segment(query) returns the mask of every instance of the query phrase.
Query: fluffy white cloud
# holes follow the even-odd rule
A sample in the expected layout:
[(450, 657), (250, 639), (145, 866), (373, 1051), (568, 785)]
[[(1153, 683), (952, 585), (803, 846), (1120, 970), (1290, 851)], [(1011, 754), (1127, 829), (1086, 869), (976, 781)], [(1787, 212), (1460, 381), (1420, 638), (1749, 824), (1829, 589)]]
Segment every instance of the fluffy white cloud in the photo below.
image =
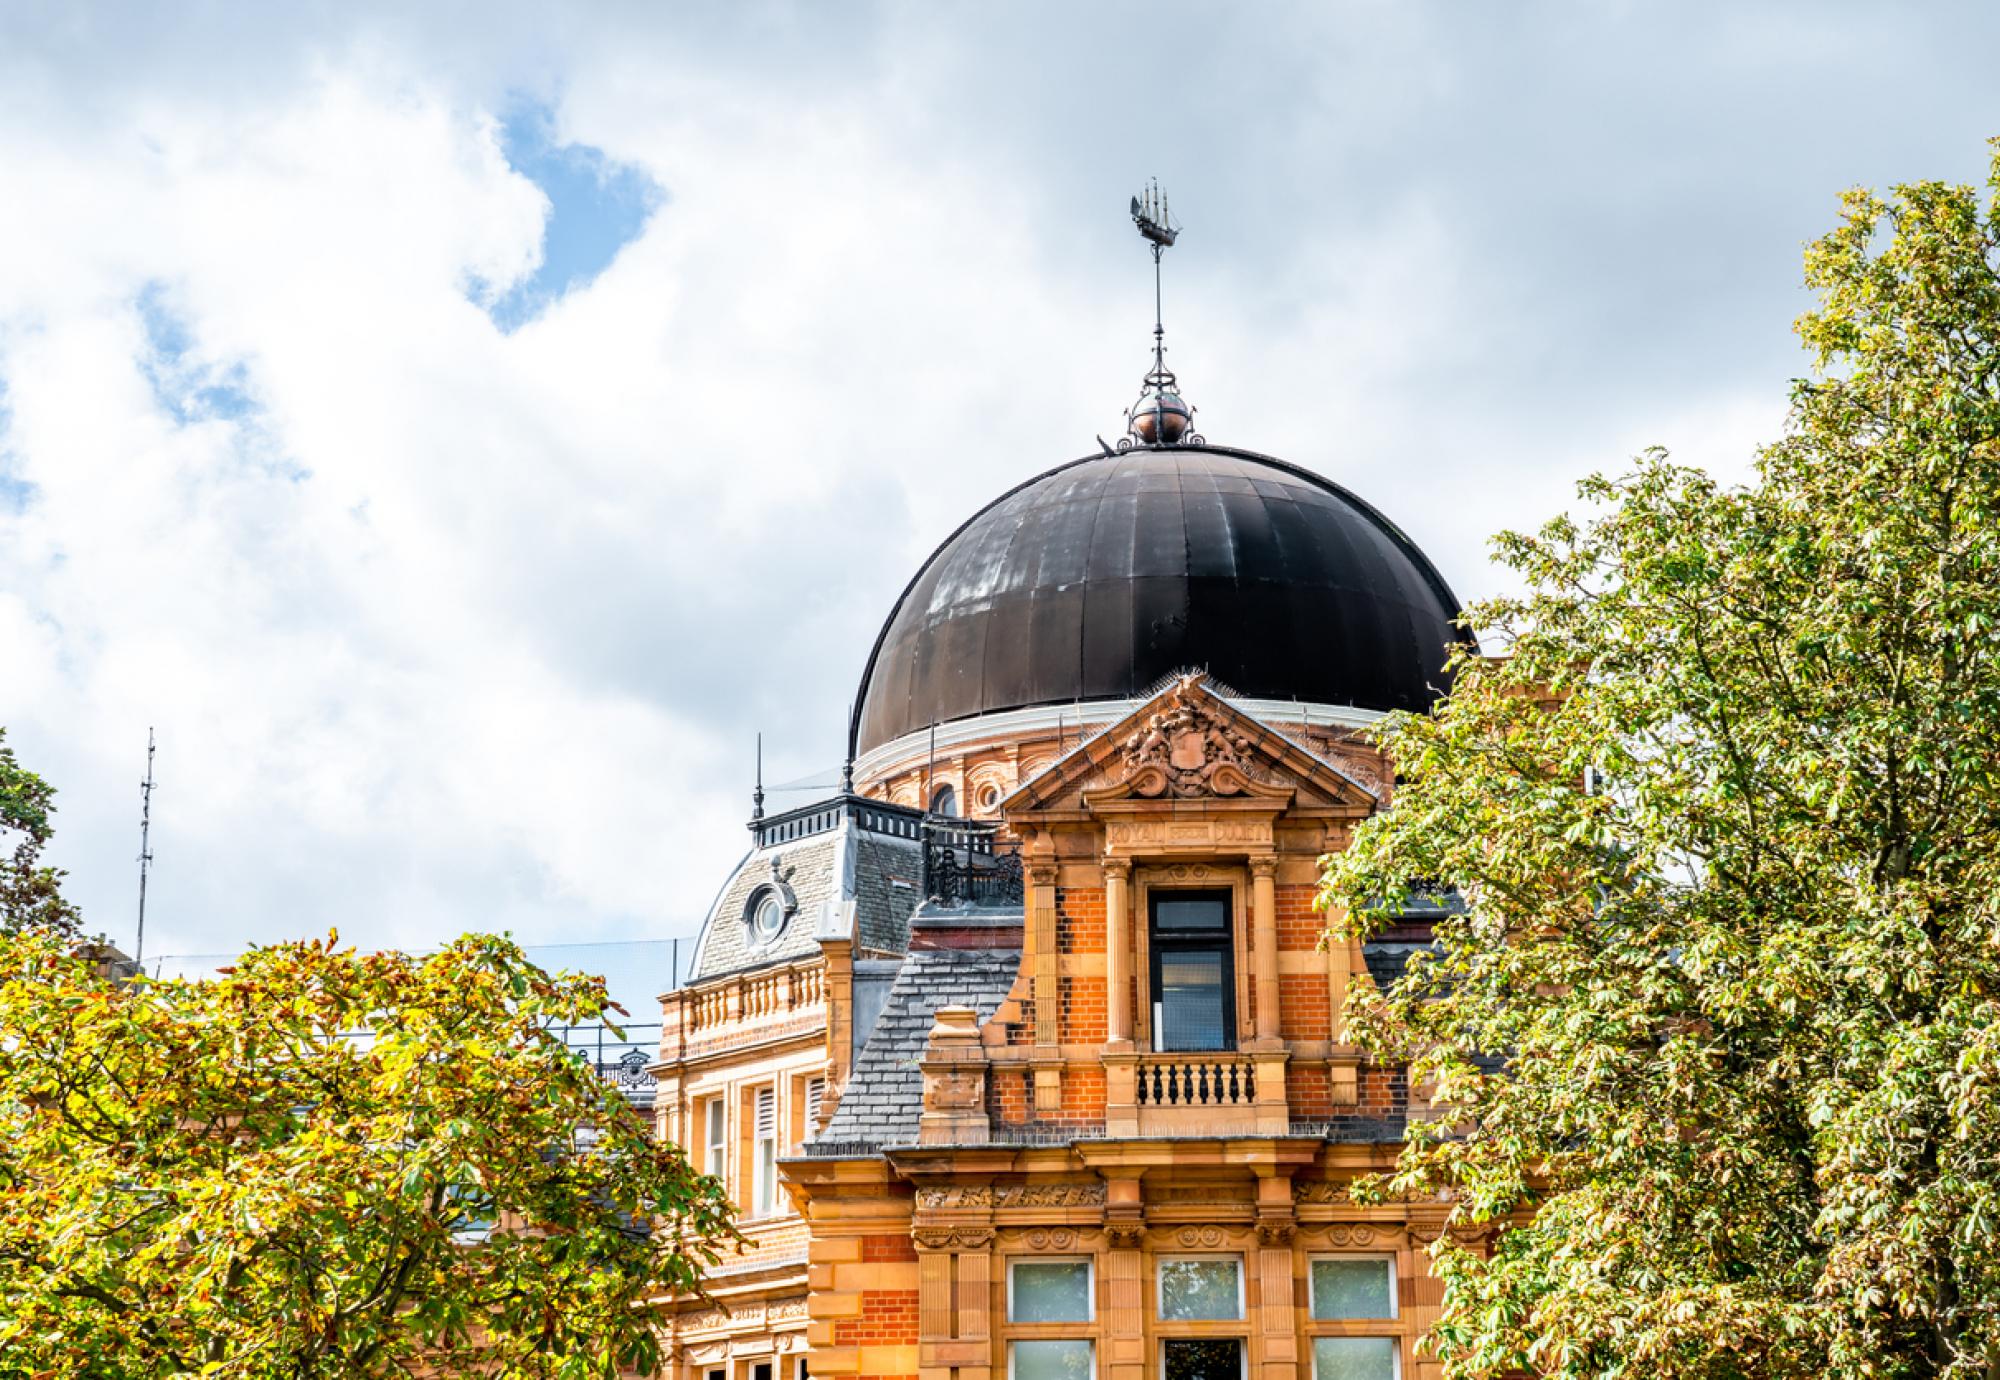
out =
[[(1851, 43), (1807, 43), (1808, 11), (1663, 22), (1363, 5), (1224, 18), (1211, 11), (746, 8), (698, 21), (666, 11), (227, 9), (168, 19), (150, 8), (77, 7), (0, 26), (0, 725), (62, 792), (59, 853), (94, 924), (129, 932), (138, 766), (147, 723), (162, 733), (151, 950), (208, 951), (335, 924), (358, 939), (418, 943), (475, 925), (547, 940), (687, 934), (742, 846), (751, 732), (765, 729), (775, 778), (828, 767), (874, 626), (921, 555), (980, 501), (1112, 432), (1143, 368), (1151, 283), (1118, 207), (1141, 175), (1159, 172), (1191, 228), (1169, 264), (1169, 343), (1208, 435), (1310, 463), (1368, 495), (1430, 549), (1463, 595), (1493, 587), (1483, 536), (1548, 514), (1580, 475), (1655, 440), (1734, 469), (1781, 418), (1798, 242), (1827, 223), (1836, 187), (1860, 179), (1975, 172), (1996, 112), (1975, 74), (1949, 79), (1982, 45), (1850, 16)], [(545, 107), (556, 137), (651, 179), (661, 203), (605, 270), (509, 332), (482, 305), (537, 272), (550, 199), (509, 163), (502, 122), (525, 102)], [(1877, 65), (1929, 74), (1911, 101), (1839, 115), (1803, 98)]]

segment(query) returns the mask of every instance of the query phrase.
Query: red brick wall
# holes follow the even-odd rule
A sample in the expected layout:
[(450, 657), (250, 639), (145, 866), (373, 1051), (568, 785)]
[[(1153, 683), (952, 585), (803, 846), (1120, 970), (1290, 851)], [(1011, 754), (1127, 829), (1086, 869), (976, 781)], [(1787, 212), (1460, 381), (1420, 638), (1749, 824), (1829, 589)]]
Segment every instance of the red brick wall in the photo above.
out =
[(865, 1290), (861, 1296), (861, 1313), (856, 1317), (838, 1320), (835, 1327), (835, 1346), (896, 1345), (915, 1344), (918, 1340), (918, 1290)]
[(989, 1114), (1002, 1123), (1016, 1125), (1023, 1124), (1029, 1120), (1029, 1102), (1024, 1071), (1017, 1067), (995, 1069), (991, 1075), (989, 1089)]
[(1108, 1038), (1108, 983), (1102, 977), (1067, 977), (1060, 979), (1061, 1005), (1058, 1021), (1058, 1042), (1062, 1044), (1101, 1043)]
[(1325, 915), (1313, 909), (1314, 887), (1289, 885), (1275, 887), (1278, 946), (1280, 950), (1310, 951), (1318, 948), (1327, 923)]
[(1103, 888), (1078, 888), (1074, 889), (1059, 889), (1057, 893), (1057, 948), (1059, 953), (1104, 953), (1106, 949), (1106, 897)]
[(1288, 1067), (1286, 1071), (1287, 1094), (1291, 1118), (1297, 1120), (1328, 1120), (1334, 1115), (1330, 1077), (1325, 1069)]
[(1281, 1036), (1288, 1040), (1308, 1041), (1329, 1039), (1331, 1034), (1331, 1001), (1329, 980), (1324, 974), (1280, 975)]
[(898, 1261), (915, 1262), (918, 1258), (913, 1239), (905, 1235), (879, 1235), (862, 1238), (862, 1263)]

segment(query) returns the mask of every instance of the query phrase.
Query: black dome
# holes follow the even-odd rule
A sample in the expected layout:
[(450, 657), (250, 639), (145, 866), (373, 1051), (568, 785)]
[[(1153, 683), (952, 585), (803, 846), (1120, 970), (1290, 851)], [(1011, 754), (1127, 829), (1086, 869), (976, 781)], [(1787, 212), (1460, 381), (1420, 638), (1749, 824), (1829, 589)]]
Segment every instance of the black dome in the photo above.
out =
[(883, 627), (862, 680), (855, 723), (857, 754), (935, 723), (1011, 708), (1137, 696), (1176, 670), (1201, 667), (1239, 695), (1383, 709), (1427, 709), (1441, 692), (1447, 644), (1470, 638), (1452, 625), (1460, 609), (1450, 589), (1418, 548), (1367, 503), (1317, 475), (1275, 459), (1233, 449), (1180, 446), (1089, 457), (1055, 468), (1000, 497), (963, 525), (920, 568)]

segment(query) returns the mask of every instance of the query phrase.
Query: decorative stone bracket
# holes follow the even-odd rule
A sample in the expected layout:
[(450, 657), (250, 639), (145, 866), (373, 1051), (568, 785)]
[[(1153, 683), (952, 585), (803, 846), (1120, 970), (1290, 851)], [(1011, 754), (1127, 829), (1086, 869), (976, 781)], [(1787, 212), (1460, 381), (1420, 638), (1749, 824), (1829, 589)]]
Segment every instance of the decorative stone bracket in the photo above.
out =
[(987, 1056), (981, 1042), (975, 1009), (955, 1004), (938, 1009), (920, 1066), (923, 1080), (922, 1106), (918, 1139), (922, 1145), (958, 1145), (985, 1144), (990, 1138), (990, 1123), (985, 1108)]

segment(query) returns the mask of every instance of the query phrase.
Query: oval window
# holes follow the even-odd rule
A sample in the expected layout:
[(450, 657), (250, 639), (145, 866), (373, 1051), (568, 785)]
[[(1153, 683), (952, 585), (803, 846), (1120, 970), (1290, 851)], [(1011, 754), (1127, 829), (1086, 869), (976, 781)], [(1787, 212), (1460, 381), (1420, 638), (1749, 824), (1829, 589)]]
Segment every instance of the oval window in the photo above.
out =
[(760, 945), (772, 943), (782, 933), (786, 917), (785, 908), (779, 895), (773, 890), (765, 890), (755, 903), (751, 919), (752, 939)]

